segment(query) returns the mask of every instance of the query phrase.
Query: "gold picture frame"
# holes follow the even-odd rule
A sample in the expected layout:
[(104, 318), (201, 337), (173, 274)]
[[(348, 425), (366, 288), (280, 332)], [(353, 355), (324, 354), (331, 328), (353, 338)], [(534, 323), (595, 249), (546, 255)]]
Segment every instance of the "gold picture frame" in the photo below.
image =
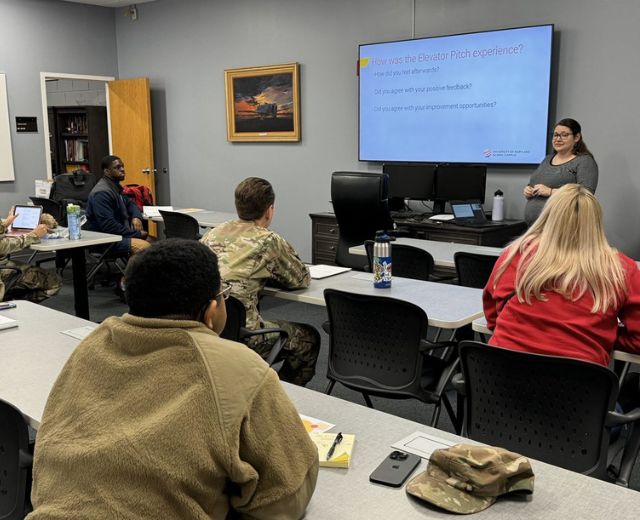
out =
[(227, 140), (231, 142), (255, 142), (300, 141), (299, 72), (299, 63), (288, 64), (230, 69), (225, 70), (225, 83), (227, 126)]

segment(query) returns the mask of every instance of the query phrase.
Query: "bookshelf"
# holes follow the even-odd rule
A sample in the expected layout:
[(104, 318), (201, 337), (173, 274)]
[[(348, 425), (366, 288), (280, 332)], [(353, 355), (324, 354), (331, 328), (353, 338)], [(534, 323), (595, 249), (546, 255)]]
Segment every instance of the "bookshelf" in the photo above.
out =
[(55, 126), (51, 143), (55, 143), (56, 157), (51, 161), (55, 165), (54, 174), (66, 173), (80, 169), (93, 172), (97, 177), (101, 177), (100, 161), (109, 151), (106, 108), (102, 106), (79, 106), (75, 107), (49, 107), (55, 114)]

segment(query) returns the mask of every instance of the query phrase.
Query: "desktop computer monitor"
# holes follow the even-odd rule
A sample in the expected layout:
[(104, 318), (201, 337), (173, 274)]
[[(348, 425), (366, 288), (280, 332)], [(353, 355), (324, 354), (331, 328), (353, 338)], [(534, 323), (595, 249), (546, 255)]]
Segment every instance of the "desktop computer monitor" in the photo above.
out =
[(435, 174), (434, 199), (438, 208), (437, 212), (444, 212), (444, 207), (445, 203), (451, 200), (479, 200), (484, 204), (486, 185), (486, 166), (476, 165), (439, 165)]
[(383, 173), (387, 174), (389, 179), (389, 197), (391, 209), (402, 209), (404, 206), (404, 199), (421, 200), (432, 200), (434, 195), (434, 177), (436, 169), (436, 165), (432, 164), (383, 164)]

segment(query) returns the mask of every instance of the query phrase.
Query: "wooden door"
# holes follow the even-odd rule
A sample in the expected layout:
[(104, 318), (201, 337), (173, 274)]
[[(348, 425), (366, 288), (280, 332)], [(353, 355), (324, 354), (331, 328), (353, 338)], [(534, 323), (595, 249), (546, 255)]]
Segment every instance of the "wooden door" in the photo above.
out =
[(149, 78), (137, 78), (135, 79), (108, 81), (108, 97), (111, 139), (111, 153), (121, 158), (125, 166), (126, 175), (123, 185), (130, 184), (138, 184), (147, 186), (153, 195), (156, 205), (155, 182), (155, 174), (153, 153), (152, 129)]

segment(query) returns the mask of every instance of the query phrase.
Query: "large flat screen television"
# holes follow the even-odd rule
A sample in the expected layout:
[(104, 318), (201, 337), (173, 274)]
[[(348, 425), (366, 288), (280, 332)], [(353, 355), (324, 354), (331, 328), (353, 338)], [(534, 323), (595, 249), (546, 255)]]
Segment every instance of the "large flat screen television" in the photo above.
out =
[(464, 34), (359, 45), (359, 159), (363, 161), (498, 164), (536, 164), (542, 161), (547, 151), (553, 24)]

